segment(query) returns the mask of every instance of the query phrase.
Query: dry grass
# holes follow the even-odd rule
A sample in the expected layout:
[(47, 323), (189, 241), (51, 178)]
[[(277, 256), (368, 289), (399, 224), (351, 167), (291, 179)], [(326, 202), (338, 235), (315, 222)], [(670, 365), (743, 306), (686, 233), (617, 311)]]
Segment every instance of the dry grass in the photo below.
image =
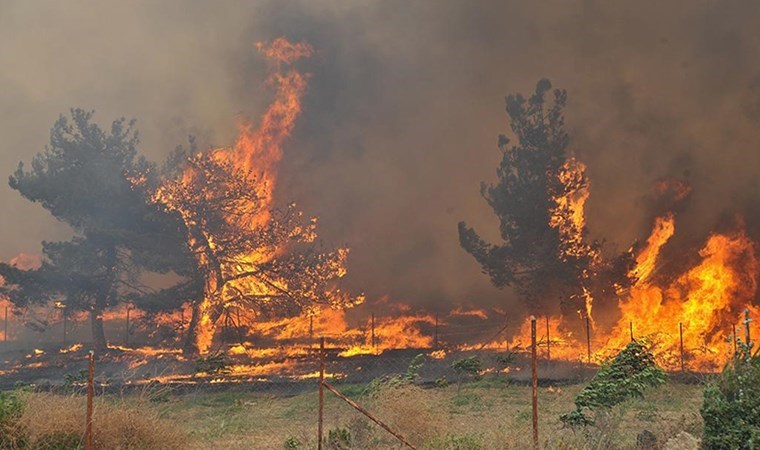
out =
[[(185, 448), (186, 442), (185, 434), (174, 424), (161, 418), (157, 410), (149, 405), (141, 403), (129, 404), (123, 401), (114, 401), (98, 398), (94, 404), (93, 427), (93, 445), (95, 449), (114, 449), (127, 450), (131, 449), (152, 450), (164, 449), (168, 450)], [(85, 399), (81, 396), (64, 396), (45, 393), (21, 393), (24, 405), (23, 411), (12, 431), (16, 441), (15, 448), (32, 449), (74, 449), (82, 447), (85, 424)]]
[[(458, 393), (456, 387), (425, 389), (412, 386), (383, 389), (371, 396), (360, 396), (361, 387), (338, 386), (421, 449), (434, 450), (489, 450), (530, 448), (531, 430), (530, 387), (510, 385), (499, 381), (485, 381), (463, 385)], [(312, 393), (289, 397), (274, 397), (261, 394), (260, 393), (199, 394), (173, 398), (165, 409), (166, 416), (184, 425), (191, 436), (191, 448), (258, 449), (283, 449), (287, 438), (304, 450), (316, 448), (317, 395)], [(597, 426), (574, 432), (562, 426), (558, 415), (571, 410), (573, 399), (583, 385), (553, 389), (541, 388), (539, 395), (540, 409), (539, 421), (541, 449), (627, 449), (635, 447), (637, 434), (644, 430), (652, 431), (661, 445), (683, 431), (699, 436), (701, 432), (701, 419), (698, 412), (702, 399), (701, 386), (670, 384), (649, 392), (646, 398), (629, 402), (600, 417)], [(346, 430), (351, 434), (352, 448), (371, 450), (403, 448), (394, 438), (330, 393), (326, 391), (325, 430)]]

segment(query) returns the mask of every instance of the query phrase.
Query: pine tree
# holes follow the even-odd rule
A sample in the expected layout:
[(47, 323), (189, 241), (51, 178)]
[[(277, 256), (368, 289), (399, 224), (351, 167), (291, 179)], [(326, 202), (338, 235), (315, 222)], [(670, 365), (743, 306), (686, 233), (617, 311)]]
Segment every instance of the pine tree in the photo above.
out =
[[(585, 311), (585, 299), (598, 292), (613, 293), (612, 286), (623, 287), (628, 283), (627, 273), (632, 263), (632, 255), (628, 252), (609, 261), (603, 260), (598, 242), (587, 242), (583, 207), (589, 191), (589, 183), (584, 166), (568, 154), (569, 137), (564, 127), (563, 111), (567, 102), (567, 93), (563, 90), (551, 90), (550, 81), (543, 79), (537, 83), (535, 93), (527, 99), (518, 94), (506, 97), (506, 110), (512, 131), (517, 139), (517, 144), (510, 146), (510, 140), (504, 135), (499, 136), (498, 144), (503, 156), (497, 171), (498, 183), (481, 185), (481, 194), (501, 222), (499, 229), (502, 242), (497, 244), (488, 243), (472, 228), (459, 222), (460, 245), (477, 260), (494, 285), (500, 288), (512, 287), (535, 309), (536, 300), (561, 299), (561, 310), (567, 316), (578, 316), (578, 311)], [(554, 101), (548, 102), (546, 96), (551, 91)], [(550, 302), (540, 302), (545, 307)]]

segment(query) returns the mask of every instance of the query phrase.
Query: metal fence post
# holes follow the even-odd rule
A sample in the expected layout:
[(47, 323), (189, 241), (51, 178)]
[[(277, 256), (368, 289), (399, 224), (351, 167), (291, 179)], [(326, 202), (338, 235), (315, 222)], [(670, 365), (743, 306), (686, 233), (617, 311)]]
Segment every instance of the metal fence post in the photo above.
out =
[(745, 330), (745, 343), (748, 347), (751, 346), (750, 323), (752, 320), (750, 317), (750, 313), (749, 309), (745, 309), (744, 312), (745, 320), (744, 318)]
[(319, 366), (319, 392), (318, 421), (318, 450), (322, 450), (323, 446), (323, 423), (324, 401), (324, 383), (325, 361), (325, 337), (320, 337)]
[(4, 317), (4, 339), (3, 337), (5, 350), (7, 350), (8, 346), (8, 307), (6, 304), (5, 308)]
[(549, 316), (546, 316), (546, 326), (547, 346), (547, 361), (551, 363), (551, 359), (550, 342), (551, 342), (550, 337), (550, 329)]
[(586, 314), (585, 317), (586, 334), (587, 340), (587, 350), (588, 364), (591, 364), (591, 354), (590, 333), (590, 324), (588, 314)]
[(434, 344), (432, 348), (437, 349), (439, 345), (438, 336), (439, 319), (439, 315), (437, 312), (435, 316), (434, 335)]
[(536, 320), (535, 316), (531, 316), (531, 332), (532, 354), (531, 360), (532, 382), (532, 416), (533, 438), (533, 445), (534, 449), (538, 449), (539, 445), (538, 428), (538, 396), (537, 359), (536, 336)]
[(631, 342), (635, 341), (634, 336), (633, 328), (633, 324), (631, 320), (630, 322), (630, 336)]
[(129, 347), (130, 324), (130, 308), (131, 307), (127, 306), (126, 315), (125, 337), (125, 347)]
[(372, 347), (376, 350), (377, 346), (377, 344), (375, 332), (375, 316), (374, 311), (371, 315), (371, 343)]
[(92, 450), (93, 440), (93, 432), (92, 427), (93, 417), (94, 377), (94, 353), (91, 349), (89, 353), (89, 363), (87, 385), (87, 394), (86, 417), (85, 446), (85, 450)]
[(684, 372), (684, 357), (683, 336), (683, 328), (682, 323), (679, 322), (680, 345), (680, 362), (681, 372)]
[(732, 329), (733, 343), (734, 359), (736, 359), (737, 355), (738, 348), (737, 347), (737, 334), (736, 327), (732, 325)]

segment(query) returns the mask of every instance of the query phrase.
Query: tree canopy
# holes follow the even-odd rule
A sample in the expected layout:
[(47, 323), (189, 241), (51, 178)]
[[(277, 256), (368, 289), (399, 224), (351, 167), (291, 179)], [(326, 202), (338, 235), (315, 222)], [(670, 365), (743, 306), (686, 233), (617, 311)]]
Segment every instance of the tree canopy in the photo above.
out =
[(49, 145), (34, 157), (28, 171), (21, 162), (8, 183), (24, 197), (43, 206), (57, 219), (69, 225), (75, 233), (70, 241), (43, 243), (42, 263), (39, 268), (25, 271), (8, 264), (0, 264), (0, 273), (6, 281), (1, 291), (18, 307), (57, 301), (64, 305), (66, 313), (85, 311), (91, 315), (94, 348), (103, 349), (107, 346), (101, 317), (105, 309), (115, 306), (130, 292), (139, 292), (146, 288), (140, 281), (140, 272), (146, 268), (161, 271), (171, 270), (176, 250), (163, 251), (178, 248), (176, 236), (180, 236), (178, 222), (144, 201), (144, 194), (135, 189), (131, 180), (134, 174), (148, 171), (150, 165), (137, 154), (138, 135), (132, 122), (120, 119), (113, 122), (108, 133), (92, 122), (93, 113), (78, 109), (71, 109), (71, 118), (61, 116), (51, 129)]
[[(510, 146), (510, 139), (503, 135), (499, 136), (498, 146), (502, 152), (502, 160), (496, 172), (498, 180), (495, 184), (482, 183), (481, 194), (499, 219), (499, 232), (502, 242), (495, 244), (489, 243), (464, 222), (459, 222), (459, 237), (461, 246), (476, 259), (496, 287), (512, 287), (532, 305), (536, 299), (562, 298), (563, 313), (574, 313), (584, 309), (583, 304), (587, 297), (601, 291), (611, 292), (613, 286), (623, 287), (627, 282), (627, 274), (632, 262), (629, 252), (606, 262), (602, 257), (600, 242), (588, 242), (584, 213), (584, 205), (589, 193), (589, 181), (585, 173), (585, 166), (568, 154), (569, 136), (565, 129), (563, 112), (567, 102), (567, 91), (556, 89), (552, 91), (550, 81), (543, 79), (538, 82), (534, 93), (528, 99), (519, 94), (506, 97), (506, 109), (510, 127), (517, 140), (516, 144)], [(550, 92), (552, 102), (546, 99)]]

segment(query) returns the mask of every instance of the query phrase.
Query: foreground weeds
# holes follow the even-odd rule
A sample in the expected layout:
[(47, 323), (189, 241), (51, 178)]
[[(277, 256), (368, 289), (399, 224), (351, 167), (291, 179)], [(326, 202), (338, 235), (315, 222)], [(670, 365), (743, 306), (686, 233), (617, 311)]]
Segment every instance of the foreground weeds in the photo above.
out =
[[(85, 397), (77, 395), (64, 396), (47, 393), (21, 391), (4, 394), (14, 398), (16, 402), (13, 415), (2, 422), (2, 437), (0, 447), (5, 450), (46, 449), (83, 449), (85, 422)], [(130, 402), (97, 398), (94, 404), (93, 427), (93, 448), (98, 449), (170, 450), (186, 448), (187, 440), (184, 433), (175, 424), (160, 417), (159, 412), (152, 406), (139, 401)]]

